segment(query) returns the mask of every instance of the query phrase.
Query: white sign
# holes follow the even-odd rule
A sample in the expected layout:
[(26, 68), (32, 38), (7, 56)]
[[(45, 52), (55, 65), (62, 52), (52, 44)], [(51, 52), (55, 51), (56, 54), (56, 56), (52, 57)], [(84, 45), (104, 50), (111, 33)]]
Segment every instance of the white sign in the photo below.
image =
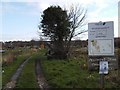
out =
[(113, 56), (114, 54), (114, 32), (113, 21), (109, 21), (111, 22), (106, 22), (90, 23), (88, 25), (88, 52), (90, 56)]
[(100, 69), (99, 74), (108, 74), (108, 61), (100, 61)]

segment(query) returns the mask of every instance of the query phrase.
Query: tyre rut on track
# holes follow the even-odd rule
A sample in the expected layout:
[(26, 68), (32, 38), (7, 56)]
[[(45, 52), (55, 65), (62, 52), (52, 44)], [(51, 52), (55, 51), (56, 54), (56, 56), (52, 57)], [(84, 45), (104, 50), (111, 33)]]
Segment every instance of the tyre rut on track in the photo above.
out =
[(3, 89), (6, 90), (10, 88), (15, 88), (17, 81), (23, 69), (23, 68), (28, 61), (28, 59), (29, 61), (31, 57), (30, 57), (24, 61), (19, 67), (13, 75), (10, 80), (11, 81), (7, 83)]
[(36, 69), (35, 72), (36, 70), (37, 81), (39, 86), (42, 90), (45, 89), (50, 88), (50, 86), (48, 85), (46, 80), (43, 74), (43, 73), (41, 65), (41, 60), (36, 59), (35, 62)]

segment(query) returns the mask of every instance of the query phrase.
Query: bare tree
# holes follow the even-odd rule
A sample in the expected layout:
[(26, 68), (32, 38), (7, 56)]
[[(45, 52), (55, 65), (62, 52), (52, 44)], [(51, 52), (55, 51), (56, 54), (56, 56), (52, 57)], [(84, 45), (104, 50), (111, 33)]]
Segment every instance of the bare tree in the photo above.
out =
[(71, 46), (71, 42), (72, 38), (84, 33), (88, 31), (84, 29), (80, 29), (85, 25), (86, 25), (86, 21), (85, 23), (86, 18), (87, 10), (83, 9), (80, 5), (75, 5), (77, 6), (72, 5), (68, 11), (68, 18), (70, 22), (71, 20), (70, 34), (68, 38), (66, 38), (66, 43), (65, 41), (66, 45), (66, 51), (70, 52), (69, 51)]

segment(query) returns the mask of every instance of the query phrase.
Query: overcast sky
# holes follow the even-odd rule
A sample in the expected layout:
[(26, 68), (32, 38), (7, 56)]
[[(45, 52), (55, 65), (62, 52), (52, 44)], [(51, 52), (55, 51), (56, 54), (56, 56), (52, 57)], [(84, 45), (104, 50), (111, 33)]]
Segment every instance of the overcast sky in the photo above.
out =
[[(38, 30), (38, 25), (40, 21), (40, 18), (42, 11), (51, 5), (60, 5), (63, 9), (64, 7), (69, 8), (72, 4), (75, 5), (80, 5), (85, 9), (87, 10), (87, 17), (86, 19), (87, 23), (93, 22), (106, 21), (114, 21), (114, 36), (117, 37), (118, 35), (118, 1), (120, 0), (1, 0), (0, 5), (0, 29), (1, 33), (0, 37), (0, 41), (9, 41), (18, 40), (27, 41), (33, 39), (38, 39), (39, 37), (37, 32)], [(87, 39), (87, 33), (81, 36), (80, 35), (80, 39)], [(86, 29), (88, 29), (86, 24), (85, 30)], [(78, 37), (77, 38), (78, 40)]]

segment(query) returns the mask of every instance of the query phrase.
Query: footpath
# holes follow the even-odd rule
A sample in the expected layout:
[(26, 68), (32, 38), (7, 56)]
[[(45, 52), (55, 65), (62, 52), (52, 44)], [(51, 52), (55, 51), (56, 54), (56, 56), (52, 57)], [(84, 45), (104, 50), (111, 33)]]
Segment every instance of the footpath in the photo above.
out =
[(15, 88), (17, 80), (18, 80), (18, 78), (20, 75), (23, 69), (23, 68), (28, 61), (31, 57), (30, 57), (24, 61), (19, 67), (16, 71), (14, 75), (11, 77), (11, 81), (7, 83), (5, 87), (3, 89), (5, 90), (9, 88)]
[(37, 80), (38, 84), (41, 89), (46, 89), (51, 87), (48, 85), (46, 80), (43, 74), (42, 68), (41, 65), (41, 60), (37, 59), (36, 58), (35, 64), (36, 68), (36, 72)]
[[(42, 68), (41, 65), (41, 60), (40, 59), (41, 58), (35, 60), (35, 72), (36, 76), (35, 80), (38, 80), (36, 81), (40, 89), (43, 90), (51, 87), (48, 85), (46, 80), (43, 74)], [(16, 84), (18, 80), (21, 75), (22, 70), (23, 72), (24, 66), (27, 64), (25, 63), (30, 63), (28, 61), (30, 60), (32, 56), (30, 57), (23, 62), (16, 71), (13, 75), (10, 80), (10, 82), (8, 82), (5, 86), (4, 88), (3, 86), (3, 90), (13, 89), (16, 88)]]

